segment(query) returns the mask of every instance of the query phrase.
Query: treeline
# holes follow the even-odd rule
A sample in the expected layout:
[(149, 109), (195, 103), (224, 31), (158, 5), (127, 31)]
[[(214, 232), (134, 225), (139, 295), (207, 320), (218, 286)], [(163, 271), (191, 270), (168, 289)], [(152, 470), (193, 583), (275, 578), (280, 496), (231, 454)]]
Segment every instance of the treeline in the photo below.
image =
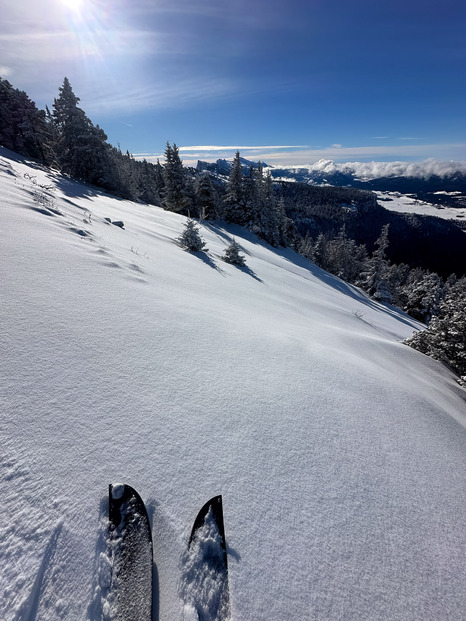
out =
[(83, 110), (78, 106), (80, 100), (74, 93), (68, 79), (65, 78), (51, 109), (39, 110), (26, 93), (15, 88), (6, 80), (0, 78), (0, 144), (24, 156), (33, 158), (47, 166), (55, 167), (63, 173), (81, 181), (88, 182), (124, 198), (158, 203), (160, 199), (158, 192), (160, 171), (156, 166), (144, 161), (135, 160), (129, 152), (122, 153), (120, 149), (108, 144), (105, 132), (98, 125), (94, 125)]
[(45, 165), (54, 167), (75, 179), (90, 183), (126, 199), (162, 205), (167, 210), (203, 219), (221, 218), (244, 225), (275, 246), (292, 242), (289, 233), (291, 222), (285, 215), (283, 204), (275, 199), (273, 184), (270, 174), (265, 175), (261, 166), (251, 168), (249, 176), (243, 177), (238, 152), (233, 163), (231, 176), (226, 190), (207, 173), (202, 174), (183, 166), (177, 146), (166, 143), (164, 164), (137, 160), (128, 152), (122, 153), (120, 149), (109, 144), (104, 130), (93, 123), (79, 105), (80, 99), (74, 94), (69, 80), (65, 78), (51, 109), (39, 110), (26, 93), (15, 88), (6, 80), (0, 78), (0, 144), (22, 155), (36, 159)]

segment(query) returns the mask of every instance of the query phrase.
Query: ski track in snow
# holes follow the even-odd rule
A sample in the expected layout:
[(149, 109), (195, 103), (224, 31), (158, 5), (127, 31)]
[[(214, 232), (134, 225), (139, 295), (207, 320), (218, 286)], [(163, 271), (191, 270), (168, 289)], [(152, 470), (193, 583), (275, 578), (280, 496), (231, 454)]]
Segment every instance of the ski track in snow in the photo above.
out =
[[(153, 206), (139, 205), (112, 198), (0, 150), (0, 309), (3, 327), (0, 354), (0, 476), (3, 498), (0, 509), (0, 618), (6, 621), (97, 620), (102, 617), (110, 561), (106, 555), (107, 483), (122, 481), (136, 488), (148, 506), (154, 542), (156, 621), (183, 619), (181, 560), (186, 552), (187, 535), (198, 510), (212, 495), (223, 494), (233, 621), (371, 621), (466, 620), (466, 533), (464, 528), (466, 445), (465, 394), (447, 369), (399, 342), (420, 325), (396, 309), (385, 307), (286, 249), (273, 250), (239, 227), (207, 223), (201, 229), (209, 252), (190, 255), (175, 244), (186, 219)], [(220, 261), (220, 256), (234, 235), (248, 261), (244, 271)], [(125, 221), (125, 230), (110, 224), (104, 218)]]

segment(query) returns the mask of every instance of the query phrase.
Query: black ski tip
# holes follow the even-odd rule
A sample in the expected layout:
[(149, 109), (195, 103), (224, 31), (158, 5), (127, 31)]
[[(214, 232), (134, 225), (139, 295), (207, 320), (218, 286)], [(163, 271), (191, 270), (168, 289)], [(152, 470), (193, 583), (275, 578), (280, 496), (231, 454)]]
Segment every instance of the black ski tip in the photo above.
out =
[(126, 484), (109, 484), (109, 520), (111, 528), (125, 527), (125, 521), (129, 518), (128, 511), (131, 506), (130, 512), (131, 516), (137, 514), (142, 521), (147, 525), (147, 531), (146, 535), (152, 544), (152, 538), (148, 515), (144, 502), (136, 490), (132, 487)]
[(224, 552), (225, 566), (226, 564), (226, 545), (224, 524), (223, 509), (222, 495), (218, 495), (210, 499), (202, 508), (199, 512), (194, 522), (189, 541), (190, 546), (198, 530), (203, 527), (207, 516), (210, 510), (211, 510), (219, 532), (221, 540), (221, 546)]
[[(194, 522), (189, 541), (187, 559), (187, 573), (185, 577), (186, 587), (185, 599), (187, 604), (197, 612), (197, 620), (230, 621), (231, 617), (230, 599), (228, 581), (228, 569), (224, 523), (222, 496), (218, 495), (209, 500), (199, 512)], [(218, 538), (215, 532), (215, 527), (218, 531)]]

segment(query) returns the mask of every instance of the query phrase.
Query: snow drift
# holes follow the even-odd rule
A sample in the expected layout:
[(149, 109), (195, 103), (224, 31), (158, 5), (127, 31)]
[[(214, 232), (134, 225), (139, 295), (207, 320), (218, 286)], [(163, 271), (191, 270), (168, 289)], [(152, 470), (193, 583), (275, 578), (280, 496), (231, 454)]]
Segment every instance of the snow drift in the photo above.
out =
[[(0, 388), (1, 483), (0, 528), (0, 617), (6, 620), (99, 619), (97, 601), (108, 506), (107, 485), (115, 479), (136, 487), (146, 503), (152, 523), (156, 584), (155, 618), (164, 621), (182, 619), (183, 605), (179, 593), (190, 528), (197, 511), (212, 495), (223, 494), (232, 617), (235, 621), (372, 620), (466, 619), (465, 571), (466, 445), (464, 392), (446, 368), (400, 343), (419, 325), (396, 309), (385, 307), (288, 250), (274, 250), (240, 228), (205, 222), (200, 230), (209, 251), (190, 255), (176, 244), (186, 219), (153, 206), (128, 203), (26, 163), (3, 150), (0, 159), (0, 260), (2, 336)], [(233, 235), (247, 258), (243, 269), (220, 260)], [(106, 221), (123, 221), (124, 229)]]

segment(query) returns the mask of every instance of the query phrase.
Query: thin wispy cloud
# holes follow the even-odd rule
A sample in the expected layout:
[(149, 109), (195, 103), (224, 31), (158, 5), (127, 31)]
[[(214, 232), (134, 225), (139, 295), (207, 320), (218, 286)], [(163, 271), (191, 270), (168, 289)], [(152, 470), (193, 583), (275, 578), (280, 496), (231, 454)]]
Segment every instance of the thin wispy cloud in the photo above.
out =
[(255, 151), (275, 149), (299, 149), (308, 148), (307, 146), (299, 145), (288, 145), (266, 146), (253, 146), (249, 145), (245, 146), (233, 146), (207, 145), (200, 146), (185, 146), (179, 147), (181, 152), (198, 151), (226, 151), (224, 150), (232, 151), (230, 150), (240, 151), (251, 150)]
[[(332, 146), (321, 148), (315, 148), (300, 145), (270, 146), (245, 146), (237, 145), (231, 146), (211, 145), (183, 146), (179, 147), (181, 157), (186, 165), (195, 165), (198, 160), (211, 161), (232, 158), (236, 151), (240, 151), (241, 155), (248, 159), (259, 160), (276, 167), (285, 166), (308, 166), (317, 162), (326, 162), (330, 165), (352, 161), (365, 161), (369, 163), (379, 160), (398, 160), (423, 158), (427, 152), (431, 158), (438, 160), (451, 159), (459, 161), (466, 160), (466, 143), (448, 143), (448, 144), (381, 146), (358, 146), (352, 147)], [(137, 157), (153, 161), (164, 156), (161, 152), (136, 154)], [(456, 154), (453, 159), (450, 154)]]
[(116, 85), (111, 84), (96, 97), (92, 92), (87, 92), (89, 104), (86, 109), (91, 113), (98, 112), (104, 112), (109, 114), (134, 113), (143, 110), (157, 110), (181, 108), (211, 100), (230, 96), (235, 93), (238, 87), (236, 83), (227, 79), (221, 80), (207, 77), (203, 80), (199, 79), (181, 80), (163, 84), (142, 86), (138, 84), (127, 84), (124, 92)]

